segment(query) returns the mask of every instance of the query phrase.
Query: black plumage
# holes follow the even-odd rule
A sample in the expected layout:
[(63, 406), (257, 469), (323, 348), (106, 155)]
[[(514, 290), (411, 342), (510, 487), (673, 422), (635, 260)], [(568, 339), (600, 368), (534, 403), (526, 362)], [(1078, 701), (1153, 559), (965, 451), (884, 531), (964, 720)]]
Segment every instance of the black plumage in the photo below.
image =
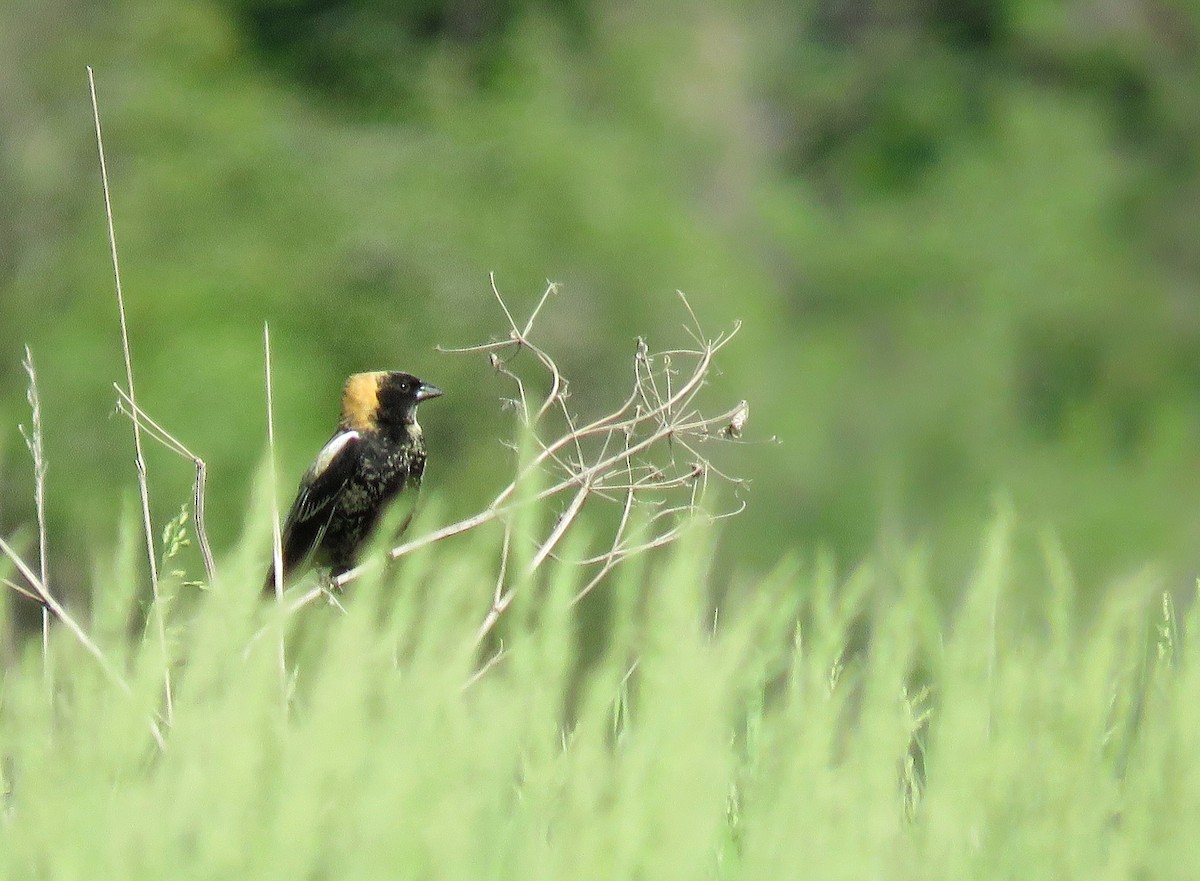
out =
[[(284, 584), (311, 566), (328, 568), (334, 577), (352, 568), (363, 545), (369, 540), (386, 508), (401, 494), (416, 497), (426, 464), (426, 444), (415, 414), (419, 402), (442, 395), (441, 390), (403, 372), (356, 373), (347, 380), (342, 397), (342, 413), (338, 428), (301, 479), (297, 495), (285, 522), (282, 538), (282, 571)], [(274, 590), (274, 565), (267, 574), (265, 590)], [(407, 527), (407, 517), (399, 528)]]

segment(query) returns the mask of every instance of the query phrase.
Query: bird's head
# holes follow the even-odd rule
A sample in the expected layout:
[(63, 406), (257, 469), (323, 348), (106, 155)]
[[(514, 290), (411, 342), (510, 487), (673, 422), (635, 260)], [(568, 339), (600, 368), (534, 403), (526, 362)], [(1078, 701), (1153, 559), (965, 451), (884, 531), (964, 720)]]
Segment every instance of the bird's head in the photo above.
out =
[(342, 405), (342, 422), (345, 427), (360, 430), (373, 430), (381, 428), (398, 428), (414, 424), (416, 407), (422, 401), (443, 395), (441, 390), (407, 373), (382, 371), (354, 374), (348, 379), (343, 392)]

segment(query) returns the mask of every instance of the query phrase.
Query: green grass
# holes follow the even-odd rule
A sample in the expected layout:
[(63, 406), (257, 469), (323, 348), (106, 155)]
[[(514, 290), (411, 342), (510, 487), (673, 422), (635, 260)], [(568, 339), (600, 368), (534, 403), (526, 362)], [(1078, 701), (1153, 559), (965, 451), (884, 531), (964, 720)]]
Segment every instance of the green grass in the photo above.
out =
[[(0, 703), (3, 809), (0, 815), (0, 876), (5, 878), (546, 879), (875, 879), (1196, 878), (1200, 863), (1193, 841), (1200, 815), (1200, 684), (1187, 622), (1147, 584), (1126, 583), (1086, 622), (1074, 613), (1070, 569), (1048, 543), (1039, 603), (1019, 605), (1013, 579), (1011, 522), (1003, 515), (984, 537), (978, 567), (953, 615), (937, 609), (920, 553), (895, 566), (866, 565), (842, 577), (822, 559), (788, 566), (713, 610), (705, 565), (714, 533), (699, 528), (675, 551), (631, 564), (604, 588), (586, 620), (569, 602), (578, 586), (573, 567), (553, 560), (522, 584), (499, 630), (505, 656), (479, 678), (474, 633), (494, 587), (497, 537), (476, 533), (407, 557), (388, 583), (365, 580), (346, 593), (345, 613), (315, 605), (286, 620), (257, 594), (265, 552), (261, 538), (246, 541), (210, 589), (168, 588), (175, 717), (160, 753), (146, 720), (162, 710), (163, 659), (158, 640), (127, 624), (146, 613), (134, 604), (136, 539), (97, 572), (89, 631), (129, 679), (132, 696), (122, 694), (63, 627), (54, 630), (47, 664), (35, 639), (4, 672)], [(285, 631), (290, 675), (280, 676), (277, 636)]]

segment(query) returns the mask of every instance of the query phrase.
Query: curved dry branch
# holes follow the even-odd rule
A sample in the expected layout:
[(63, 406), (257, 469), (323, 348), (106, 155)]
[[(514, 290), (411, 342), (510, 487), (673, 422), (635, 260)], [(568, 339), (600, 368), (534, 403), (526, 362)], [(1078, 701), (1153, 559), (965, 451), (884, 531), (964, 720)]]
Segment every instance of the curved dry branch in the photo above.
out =
[[(549, 559), (559, 560), (555, 550), (578, 521), (585, 503), (592, 498), (621, 508), (598, 551), (571, 563), (590, 569), (587, 580), (573, 601), (583, 600), (624, 560), (677, 541), (690, 521), (711, 522), (738, 514), (746, 505), (715, 513), (704, 510), (704, 497), (712, 479), (738, 487), (745, 482), (716, 466), (698, 449), (702, 443), (740, 439), (750, 412), (745, 399), (711, 417), (699, 405), (719, 353), (738, 334), (740, 323), (711, 337), (706, 334), (686, 296), (678, 294), (688, 318), (682, 329), (694, 345), (653, 351), (645, 337), (638, 337), (632, 357), (630, 391), (616, 408), (588, 420), (579, 420), (567, 404), (569, 381), (552, 356), (533, 339), (535, 326), (558, 286), (549, 284), (525, 321), (519, 322), (491, 276), (490, 289), (508, 325), (504, 338), (462, 347), (437, 347), (440, 353), (485, 357), (489, 368), (513, 384), (512, 404), (518, 416), (510, 448), (520, 450), (522, 433), (533, 447), (530, 457), (515, 464), (514, 475), (485, 508), (475, 514), (392, 548), (387, 557), (392, 560), (497, 520), (504, 524), (505, 534), (494, 595), (476, 634), (480, 643), (494, 629), (513, 600), (519, 580), (506, 586), (511, 542), (519, 540), (533, 544), (527, 576)], [(540, 538), (513, 535), (513, 515), (524, 506), (562, 497), (563, 509), (548, 532)], [(345, 586), (379, 563), (372, 560), (332, 580), (333, 588)], [(328, 593), (316, 587), (288, 605), (293, 612)], [(646, 509), (636, 536), (631, 534), (635, 510)], [(533, 379), (548, 392), (532, 400)], [(522, 368), (517, 358), (523, 351), (533, 357)], [(532, 491), (521, 492), (535, 480), (542, 484)]]
[(193, 516), (197, 541), (205, 570), (207, 582), (213, 584), (215, 577), (215, 562), (207, 534), (205, 505), (207, 470), (205, 461), (144, 411), (118, 383), (112, 383), (119, 397), (117, 408), (132, 420), (140, 422), (143, 431), (154, 440), (181, 457), (191, 461), (196, 470), (193, 486)]

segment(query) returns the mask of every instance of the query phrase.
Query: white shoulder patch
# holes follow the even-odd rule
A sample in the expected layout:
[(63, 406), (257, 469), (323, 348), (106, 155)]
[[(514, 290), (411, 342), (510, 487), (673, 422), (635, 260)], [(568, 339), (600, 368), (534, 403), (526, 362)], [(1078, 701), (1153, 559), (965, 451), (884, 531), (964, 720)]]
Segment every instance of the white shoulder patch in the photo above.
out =
[(359, 431), (349, 430), (340, 433), (331, 439), (318, 454), (312, 466), (311, 474), (314, 479), (325, 471), (336, 456), (351, 442), (357, 440), (360, 436)]

